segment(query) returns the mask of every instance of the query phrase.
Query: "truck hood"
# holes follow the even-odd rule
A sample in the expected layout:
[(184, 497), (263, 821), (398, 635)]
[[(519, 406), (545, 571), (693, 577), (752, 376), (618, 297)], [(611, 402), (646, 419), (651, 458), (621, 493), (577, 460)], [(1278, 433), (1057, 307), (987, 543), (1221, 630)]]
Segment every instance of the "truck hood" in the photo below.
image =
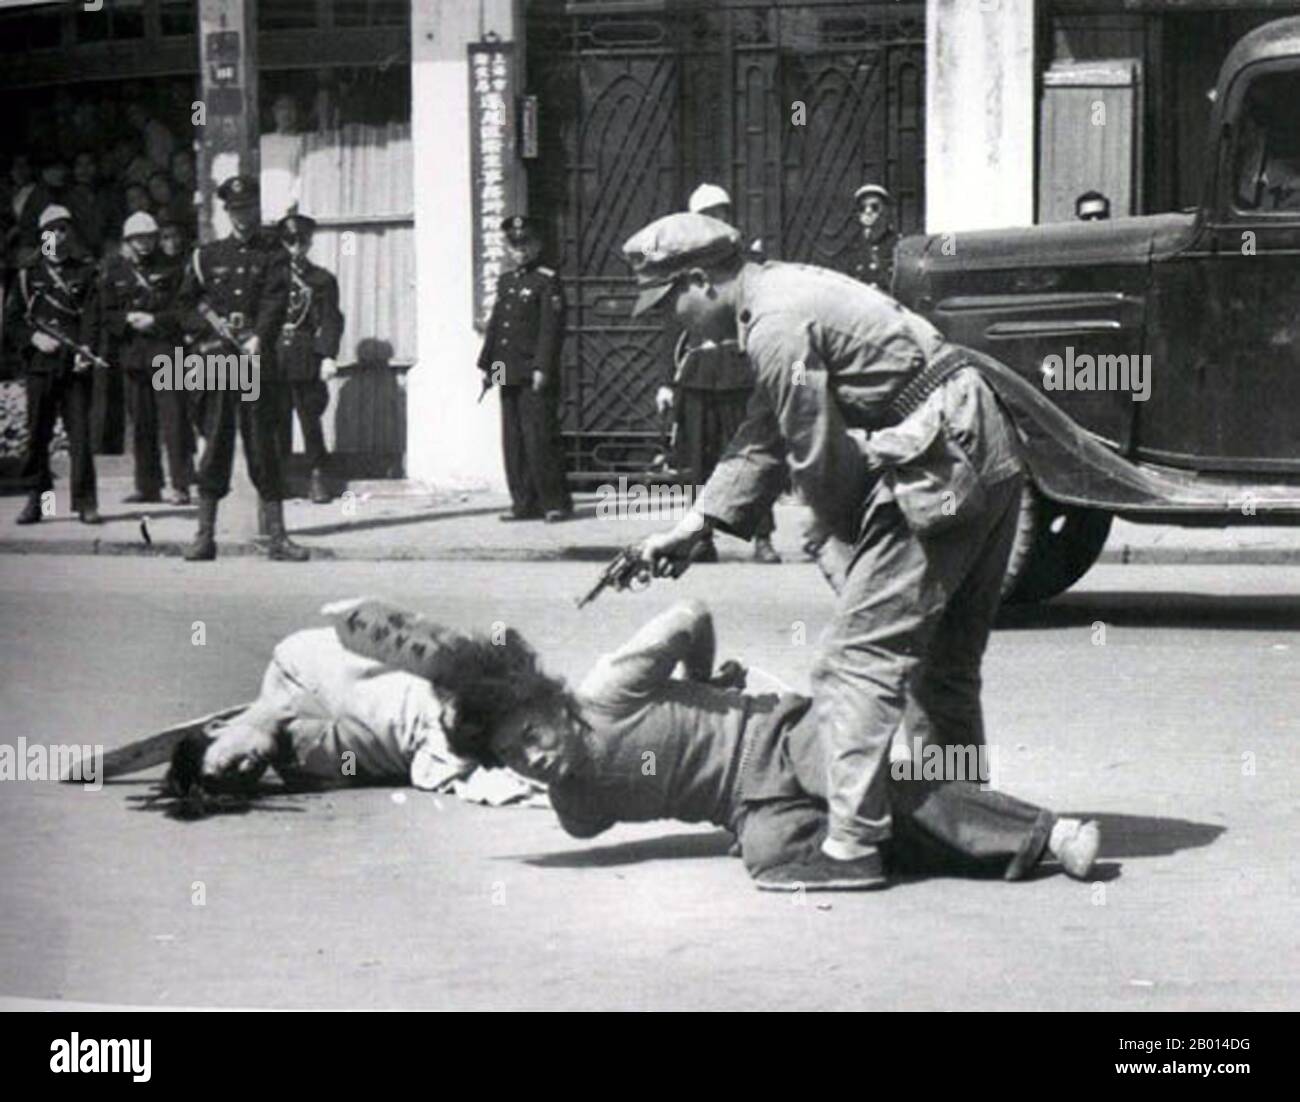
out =
[(929, 271), (1040, 267), (1046, 265), (1103, 265), (1145, 263), (1155, 256), (1176, 251), (1192, 236), (1196, 219), (1195, 213), (1171, 213), (1087, 223), (1081, 222), (1055, 223), (1029, 227), (911, 236), (900, 242), (898, 256), (899, 266), (918, 265)]

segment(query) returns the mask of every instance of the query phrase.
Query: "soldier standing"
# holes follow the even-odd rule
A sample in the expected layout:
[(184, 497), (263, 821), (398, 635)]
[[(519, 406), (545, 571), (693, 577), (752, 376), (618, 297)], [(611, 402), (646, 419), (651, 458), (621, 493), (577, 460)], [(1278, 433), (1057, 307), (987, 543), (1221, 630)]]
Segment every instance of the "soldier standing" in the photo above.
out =
[(513, 510), (499, 517), (503, 522), (544, 518), (549, 524), (572, 516), (572, 503), (565, 479), (563, 455), (558, 427), (559, 355), (562, 342), (565, 306), (559, 278), (553, 270), (540, 264), (540, 241), (531, 219), (513, 215), (502, 222), (513, 267), (499, 277), (495, 301), (477, 366), (484, 375), (484, 386), (500, 386), (504, 459)]
[(6, 332), (14, 334), (15, 343), (23, 349), (27, 405), (28, 449), (21, 475), (28, 488), (28, 499), (16, 522), (31, 525), (42, 520), (41, 495), (53, 487), (48, 451), (56, 420), (61, 414), (69, 442), (71, 463), (71, 504), (84, 524), (102, 524), (97, 507), (97, 490), (90, 436), (91, 368), (99, 338), (97, 272), (92, 258), (86, 255), (74, 236), (72, 216), (66, 207), (51, 203), (39, 216), (40, 245), (19, 269), (15, 288), (7, 304)]
[(280, 236), (289, 255), (289, 299), (277, 351), (278, 372), (282, 387), (280, 432), (284, 457), (292, 452), (292, 415), (296, 410), (311, 471), (310, 498), (314, 503), (323, 504), (332, 500), (325, 481), (326, 448), (320, 420), (330, 400), (326, 382), (337, 373), (336, 361), (345, 320), (339, 308), (339, 289), (335, 275), (308, 260), (316, 222), (306, 215), (292, 214), (279, 221)]
[(154, 358), (160, 355), (170, 361), (181, 338), (176, 303), (184, 266), (158, 251), (159, 228), (152, 215), (139, 211), (125, 220), (122, 232), (125, 249), (106, 263), (103, 281), (102, 304), (105, 338), (116, 345), (116, 360), (125, 371), (127, 406), (132, 423), (135, 489), (122, 500), (128, 503), (162, 501), (163, 474), (159, 445), (160, 429), (172, 486), (165, 499), (172, 505), (190, 505), (189, 484), (192, 476), (193, 438), (190, 428), (185, 391), (172, 388), (154, 389)]
[(892, 196), (882, 185), (868, 184), (857, 189), (853, 197), (857, 208), (857, 219), (862, 229), (861, 253), (852, 270), (853, 277), (889, 295), (892, 283), (895, 250), (899, 236), (894, 224), (894, 205)]
[(275, 236), (259, 229), (260, 199), (257, 180), (240, 175), (223, 181), (217, 192), (234, 226), (229, 237), (196, 248), (182, 284), (179, 302), (191, 331), (205, 331), (209, 337), (195, 346), (194, 351), (206, 355), (248, 355), (265, 384), (255, 400), (247, 401), (241, 392), (226, 387), (204, 395), (205, 442), (198, 469), (199, 525), (195, 539), (184, 551), (188, 561), (210, 561), (216, 557), (215, 526), (219, 501), (229, 492), (237, 430), (242, 439), (250, 478), (259, 494), (268, 539), (266, 546), (268, 558), (284, 561), (305, 561), (310, 553), (287, 538), (283, 514), (283, 473), (277, 435), (277, 404), (272, 384), (275, 346), (286, 308), (288, 276), (285, 255)]

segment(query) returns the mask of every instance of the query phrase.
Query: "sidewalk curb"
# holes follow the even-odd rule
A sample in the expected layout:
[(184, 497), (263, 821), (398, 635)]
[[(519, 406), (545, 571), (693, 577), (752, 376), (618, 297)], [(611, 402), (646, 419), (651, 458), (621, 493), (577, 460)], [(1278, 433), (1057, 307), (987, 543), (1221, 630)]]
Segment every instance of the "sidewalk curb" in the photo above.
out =
[[(294, 533), (294, 539), (309, 550), (314, 560), (374, 562), (380, 561), (583, 562), (605, 562), (624, 548), (622, 544), (573, 545), (553, 548), (521, 548), (466, 546), (431, 547), (416, 545), (393, 545), (376, 548), (343, 548), (314, 543), (307, 537)], [(1300, 548), (1219, 548), (1137, 547), (1127, 545), (1105, 549), (1097, 561), (1103, 565), (1300, 565)], [(181, 557), (185, 542), (161, 540), (146, 545), (143, 541), (55, 539), (51, 540), (0, 538), (0, 553), (13, 555)], [(219, 558), (264, 557), (264, 549), (249, 541), (223, 541), (218, 544)], [(721, 561), (729, 563), (750, 563), (748, 549), (735, 554), (721, 553)], [(797, 557), (787, 557), (783, 565), (812, 565)]]

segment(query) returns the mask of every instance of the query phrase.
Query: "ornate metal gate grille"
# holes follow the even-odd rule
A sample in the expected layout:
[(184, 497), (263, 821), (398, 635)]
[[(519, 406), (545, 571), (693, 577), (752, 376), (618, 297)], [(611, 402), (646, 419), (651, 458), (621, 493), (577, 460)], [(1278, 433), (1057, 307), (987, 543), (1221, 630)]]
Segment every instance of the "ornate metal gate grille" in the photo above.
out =
[(654, 390), (666, 379), (668, 353), (660, 327), (629, 318), (635, 289), (617, 250), (628, 235), (657, 216), (683, 208), (690, 189), (707, 179), (729, 189), (746, 239), (761, 239), (769, 256), (847, 269), (857, 233), (850, 193), (862, 181), (884, 182), (898, 199), (901, 230), (920, 229), (924, 204), (924, 5), (920, 3), (708, 3), (667, 0), (638, 4), (574, 2), (529, 4), (528, 82), (541, 101), (541, 156), (530, 175), (530, 208), (548, 224), (569, 307), (563, 362), (563, 423), (571, 478), (585, 482), (645, 473), (666, 439), (653, 405)]

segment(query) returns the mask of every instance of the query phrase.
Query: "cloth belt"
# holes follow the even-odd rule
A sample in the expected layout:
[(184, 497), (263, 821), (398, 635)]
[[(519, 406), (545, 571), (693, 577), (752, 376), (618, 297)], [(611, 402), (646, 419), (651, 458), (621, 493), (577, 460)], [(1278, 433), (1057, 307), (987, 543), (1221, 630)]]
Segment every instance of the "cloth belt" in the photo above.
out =
[(963, 367), (970, 366), (972, 362), (961, 347), (945, 344), (940, 352), (894, 396), (890, 403), (890, 411), (901, 421), (917, 411), (926, 400), (949, 378)]

